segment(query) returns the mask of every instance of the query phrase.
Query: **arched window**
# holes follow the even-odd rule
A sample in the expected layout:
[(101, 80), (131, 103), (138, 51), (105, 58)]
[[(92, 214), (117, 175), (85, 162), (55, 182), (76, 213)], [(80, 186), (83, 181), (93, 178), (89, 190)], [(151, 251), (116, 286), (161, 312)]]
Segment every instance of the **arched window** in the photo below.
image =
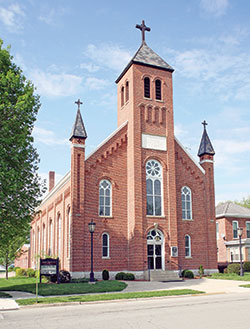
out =
[(109, 234), (107, 233), (103, 233), (102, 236), (102, 257), (104, 258), (108, 258), (109, 256)]
[(161, 82), (160, 80), (156, 80), (155, 83), (155, 96), (157, 100), (161, 100)]
[(111, 187), (111, 183), (107, 180), (102, 180), (99, 185), (99, 216), (111, 216), (112, 209), (111, 208), (111, 194), (112, 190)]
[(233, 238), (236, 239), (238, 238), (238, 228), (239, 226), (238, 221), (234, 221), (232, 222), (233, 226)]
[(144, 80), (144, 97), (149, 98), (150, 98), (150, 79), (147, 77), (145, 77)]
[(61, 253), (61, 217), (59, 213), (58, 218), (58, 237), (57, 246), (58, 256), (60, 259)]
[(185, 238), (185, 257), (191, 257), (191, 239), (189, 235), (186, 235)]
[(126, 85), (126, 103), (129, 99), (129, 83), (127, 80)]
[(37, 246), (37, 253), (40, 254), (40, 230), (38, 226), (37, 231), (37, 241), (38, 239)]
[(182, 219), (186, 219), (187, 220), (192, 219), (192, 201), (191, 190), (189, 187), (185, 186), (181, 189), (182, 208)]
[(42, 238), (43, 236), (42, 241), (43, 245), (42, 250), (44, 255), (46, 252), (46, 230), (45, 223), (43, 223), (43, 229)]
[(51, 257), (52, 254), (53, 246), (53, 225), (52, 220), (50, 220), (49, 229), (49, 248), (48, 253)]
[(67, 257), (70, 257), (70, 245), (71, 229), (71, 219), (70, 208), (68, 208), (67, 215), (67, 234), (68, 232), (67, 237)]
[(122, 85), (121, 92), (121, 106), (125, 105), (124, 104), (124, 88)]
[(162, 168), (159, 162), (155, 160), (149, 160), (146, 164), (146, 182), (147, 204), (147, 215), (157, 216), (161, 216), (162, 214), (162, 180)]
[(34, 257), (36, 253), (36, 239), (35, 230), (33, 230), (33, 253)]

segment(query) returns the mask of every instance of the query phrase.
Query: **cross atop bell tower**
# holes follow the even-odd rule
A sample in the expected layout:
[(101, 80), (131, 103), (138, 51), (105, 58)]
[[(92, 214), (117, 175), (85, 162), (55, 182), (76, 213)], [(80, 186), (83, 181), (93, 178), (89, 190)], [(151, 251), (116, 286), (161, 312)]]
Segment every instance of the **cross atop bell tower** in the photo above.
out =
[(142, 23), (141, 25), (137, 24), (136, 27), (137, 28), (141, 30), (142, 36), (142, 43), (145, 43), (145, 31), (150, 31), (151, 29), (145, 25), (145, 21), (143, 20), (142, 19)]

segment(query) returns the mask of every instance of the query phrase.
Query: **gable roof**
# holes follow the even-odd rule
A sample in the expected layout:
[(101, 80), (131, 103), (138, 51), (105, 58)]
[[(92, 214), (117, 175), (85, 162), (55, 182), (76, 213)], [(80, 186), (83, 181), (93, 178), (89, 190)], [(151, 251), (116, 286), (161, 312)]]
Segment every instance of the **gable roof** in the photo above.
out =
[(250, 218), (250, 209), (239, 205), (232, 202), (226, 202), (216, 206), (216, 218), (228, 217), (245, 218)]
[(118, 78), (117, 78), (116, 82), (117, 84), (122, 77), (127, 71), (133, 63), (152, 67), (157, 68), (158, 68), (172, 72), (175, 70), (167, 63), (157, 54), (145, 43), (147, 42), (142, 42), (142, 43), (138, 50), (131, 60), (122, 72)]

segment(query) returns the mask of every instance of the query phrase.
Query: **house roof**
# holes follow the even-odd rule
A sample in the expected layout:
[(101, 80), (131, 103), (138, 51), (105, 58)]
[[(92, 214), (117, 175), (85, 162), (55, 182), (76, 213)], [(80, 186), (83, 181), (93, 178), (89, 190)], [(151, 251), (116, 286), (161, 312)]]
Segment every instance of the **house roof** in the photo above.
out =
[(152, 67), (157, 68), (158, 68), (172, 72), (175, 70), (167, 63), (157, 54), (147, 45), (145, 41), (144, 40), (138, 50), (118, 78), (117, 77), (116, 83), (120, 82), (119, 81), (133, 63)]
[(243, 218), (250, 218), (250, 209), (239, 205), (232, 202), (227, 202), (217, 205), (216, 210), (216, 218), (228, 217)]
[(204, 121), (202, 124), (204, 125), (204, 129), (200, 144), (200, 146), (198, 151), (198, 155), (199, 157), (205, 154), (212, 155), (216, 154), (213, 148), (212, 144), (208, 136), (206, 128), (207, 123)]
[(86, 139), (87, 138), (87, 134), (85, 128), (81, 114), (80, 109), (78, 108), (76, 117), (74, 125), (73, 124), (70, 140), (74, 137), (77, 138), (82, 138)]

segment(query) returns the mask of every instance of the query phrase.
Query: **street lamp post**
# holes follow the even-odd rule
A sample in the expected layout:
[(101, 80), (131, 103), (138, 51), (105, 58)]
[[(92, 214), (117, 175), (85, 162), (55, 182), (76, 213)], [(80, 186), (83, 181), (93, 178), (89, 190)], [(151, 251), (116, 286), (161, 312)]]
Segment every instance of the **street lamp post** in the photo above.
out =
[(93, 221), (93, 220), (88, 224), (90, 235), (91, 233), (91, 264), (90, 281), (88, 282), (93, 283), (95, 282), (93, 268), (93, 234), (95, 229), (95, 225), (96, 225)]
[(243, 271), (242, 256), (242, 245), (241, 241), (243, 232), (243, 228), (238, 228), (239, 243), (240, 255), (240, 276), (243, 276), (244, 275)]

